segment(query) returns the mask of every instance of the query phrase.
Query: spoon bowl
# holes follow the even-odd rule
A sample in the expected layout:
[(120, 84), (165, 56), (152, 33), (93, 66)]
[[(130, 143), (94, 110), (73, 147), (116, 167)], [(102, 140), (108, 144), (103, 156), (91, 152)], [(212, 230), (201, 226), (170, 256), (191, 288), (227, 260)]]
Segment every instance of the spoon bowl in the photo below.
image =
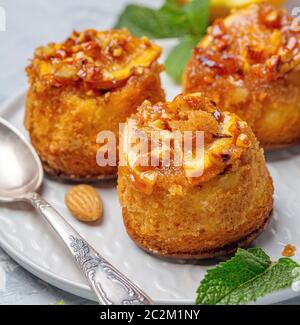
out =
[(5, 202), (11, 202), (23, 200), (26, 193), (36, 191), (41, 185), (43, 178), (43, 169), (39, 158), (35, 151), (20, 132), (0, 117), (0, 201)]

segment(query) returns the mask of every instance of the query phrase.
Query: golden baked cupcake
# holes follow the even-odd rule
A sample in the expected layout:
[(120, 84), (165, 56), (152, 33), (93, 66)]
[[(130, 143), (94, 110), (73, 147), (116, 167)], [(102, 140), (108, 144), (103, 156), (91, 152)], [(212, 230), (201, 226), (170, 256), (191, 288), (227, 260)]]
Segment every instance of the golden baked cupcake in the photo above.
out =
[(126, 29), (104, 31), (88, 30), (81, 32), (75, 32), (65, 41), (59, 44), (51, 43), (46, 46), (38, 48), (31, 63), (26, 69), (29, 79), (29, 88), (27, 96), (25, 124), (29, 132), (31, 141), (41, 158), (45, 168), (50, 173), (56, 175), (62, 175), (72, 178), (99, 178), (115, 174), (117, 166), (98, 166), (96, 160), (96, 154), (101, 145), (96, 142), (97, 134), (103, 130), (112, 131), (118, 137), (119, 123), (124, 121), (146, 99), (156, 102), (164, 99), (164, 93), (161, 87), (160, 78), (161, 66), (156, 62), (161, 53), (161, 49), (144, 37), (139, 39), (132, 35)]
[(217, 19), (208, 30), (208, 34), (195, 48), (192, 57), (187, 65), (183, 80), (184, 91), (188, 93), (199, 91), (206, 93), (224, 110), (236, 113), (249, 124), (263, 147), (274, 148), (290, 145), (300, 140), (300, 26), (296, 22), (294, 18), (288, 15), (285, 9), (276, 9), (269, 5), (254, 5), (237, 11), (233, 11), (231, 15), (223, 19)]
[[(266, 167), (263, 151), (248, 125), (234, 114), (220, 111), (214, 102), (198, 93), (177, 96), (172, 102), (153, 104), (147, 101), (140, 106), (137, 113), (130, 118), (123, 130), (120, 151), (121, 155), (118, 178), (118, 190), (125, 226), (129, 235), (137, 245), (150, 252), (162, 256), (186, 259), (200, 259), (228, 254), (232, 252), (238, 247), (249, 244), (265, 227), (271, 214), (273, 203), (273, 189), (272, 180)], [(192, 145), (182, 144), (185, 134), (190, 138)], [(202, 155), (194, 155), (200, 143), (203, 150)], [(196, 142), (198, 134), (202, 134), (202, 142)], [(182, 159), (178, 159), (180, 151), (185, 153)], [(133, 139), (138, 135), (142, 138), (138, 141)], [(180, 141), (177, 134), (184, 134)], [(161, 137), (154, 136), (158, 131)], [(169, 160), (164, 158), (169, 156)]]

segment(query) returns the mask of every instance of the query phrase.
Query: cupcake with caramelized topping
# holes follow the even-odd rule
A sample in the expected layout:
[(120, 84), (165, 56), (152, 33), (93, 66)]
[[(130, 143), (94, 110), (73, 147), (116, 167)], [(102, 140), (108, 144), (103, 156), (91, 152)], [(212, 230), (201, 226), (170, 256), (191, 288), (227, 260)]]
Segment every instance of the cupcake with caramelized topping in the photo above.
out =
[(146, 99), (156, 102), (164, 99), (164, 93), (161, 87), (160, 78), (161, 67), (157, 62), (162, 50), (146, 38), (137, 38), (133, 36), (126, 30), (111, 30), (105, 31), (87, 30), (82, 32), (75, 32), (65, 41), (61, 43), (51, 43), (36, 50), (34, 57), (26, 70), (29, 78), (29, 88), (27, 96), (25, 124), (29, 132), (31, 141), (41, 158), (45, 168), (50, 173), (56, 175), (62, 175), (72, 178), (97, 178), (116, 174), (117, 166), (98, 166), (96, 162), (96, 155), (101, 145), (96, 142), (97, 133), (104, 130), (113, 132), (118, 139), (119, 123), (124, 122), (135, 110)]
[[(272, 181), (266, 166), (263, 152), (249, 126), (234, 114), (220, 111), (214, 102), (198, 93), (177, 96), (172, 102), (152, 104), (148, 100), (140, 106), (137, 113), (130, 118), (124, 128), (122, 135), (118, 184), (118, 190), (125, 226), (130, 237), (142, 248), (157, 255), (185, 259), (199, 259), (232, 253), (237, 247), (249, 244), (265, 227), (271, 214), (273, 203), (273, 188)], [(139, 141), (131, 140), (139, 134)], [(201, 135), (200, 142), (197, 142), (197, 134)], [(196, 154), (200, 146), (200, 155)]]
[(284, 8), (278, 9), (270, 5), (265, 4), (261, 5), (255, 5), (239, 10), (233, 11), (231, 15), (223, 19), (217, 19), (212, 26), (208, 28), (207, 36), (203, 38), (194, 50), (192, 57), (186, 67), (183, 80), (184, 91), (188, 93), (200, 91), (209, 94), (222, 109), (235, 113), (249, 124), (263, 147), (272, 148), (290, 145), (300, 140), (300, 26), (293, 17), (289, 16)]

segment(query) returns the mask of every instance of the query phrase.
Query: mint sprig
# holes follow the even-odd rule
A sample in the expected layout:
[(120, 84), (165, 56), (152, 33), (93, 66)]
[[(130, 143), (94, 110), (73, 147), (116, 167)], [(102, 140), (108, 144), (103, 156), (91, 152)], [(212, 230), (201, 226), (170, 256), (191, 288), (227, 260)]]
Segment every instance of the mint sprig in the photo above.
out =
[(190, 29), (192, 34), (195, 35), (201, 35), (205, 33), (208, 23), (209, 17), (209, 13), (210, 1), (208, 0), (200, 0), (196, 1), (191, 1), (186, 4), (183, 8), (186, 14), (190, 24)]
[(60, 300), (58, 300), (58, 301), (53, 304), (55, 305), (65, 305), (65, 301), (62, 299)]
[(189, 34), (189, 25), (188, 18), (184, 11), (170, 4), (166, 4), (158, 10), (131, 4), (127, 6), (121, 14), (115, 28), (126, 28), (133, 34), (138, 37), (145, 36), (156, 39), (171, 38)]
[(291, 286), (294, 279), (293, 270), (297, 267), (299, 267), (298, 263), (289, 258), (281, 258), (277, 262), (273, 264), (262, 274), (254, 278), (242, 285), (218, 302), (221, 304), (245, 304), (249, 302), (281, 289)]
[(249, 250), (238, 249), (234, 257), (227, 261), (221, 263), (214, 269), (208, 270), (207, 274), (200, 284), (197, 294), (196, 304), (245, 304), (278, 290), (291, 286), (297, 275), (292, 271), (300, 265), (289, 258), (281, 258), (276, 262), (272, 263), (268, 255), (260, 248), (247, 249)]
[(166, 59), (166, 71), (176, 82), (180, 83), (183, 70), (186, 63), (192, 54), (192, 50), (205, 33), (208, 23), (209, 16), (210, 0), (192, 0), (184, 4), (178, 0), (165, 0), (164, 5), (158, 9), (154, 9), (142, 6), (131, 4), (127, 6), (121, 14), (114, 28), (120, 28), (125, 27), (133, 34), (137, 36), (147, 36), (154, 39), (173, 38), (180, 38), (179, 45), (174, 48)]
[(193, 49), (199, 41), (199, 37), (197, 36), (188, 35), (182, 38), (181, 42), (170, 52), (165, 62), (165, 68), (167, 73), (172, 77), (175, 82), (180, 83), (182, 78), (182, 75), (187, 62), (191, 55)]

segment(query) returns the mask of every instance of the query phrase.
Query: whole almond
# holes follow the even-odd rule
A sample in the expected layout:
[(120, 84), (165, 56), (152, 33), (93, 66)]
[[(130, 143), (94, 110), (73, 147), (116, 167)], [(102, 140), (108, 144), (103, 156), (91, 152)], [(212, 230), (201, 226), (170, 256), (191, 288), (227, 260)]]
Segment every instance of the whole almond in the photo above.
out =
[(98, 220), (102, 217), (103, 211), (103, 204), (99, 194), (92, 186), (86, 185), (76, 185), (71, 188), (67, 193), (65, 199), (66, 204), (71, 213), (75, 216), (78, 220), (86, 222), (92, 222)]

